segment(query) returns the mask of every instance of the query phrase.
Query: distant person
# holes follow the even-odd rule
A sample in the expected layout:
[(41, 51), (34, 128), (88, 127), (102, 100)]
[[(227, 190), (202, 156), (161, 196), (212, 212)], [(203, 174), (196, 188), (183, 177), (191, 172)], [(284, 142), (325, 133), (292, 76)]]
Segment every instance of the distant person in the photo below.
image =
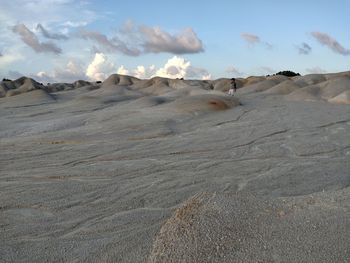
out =
[(232, 96), (233, 96), (234, 92), (236, 92), (237, 88), (237, 84), (236, 83), (235, 78), (231, 78), (230, 88), (228, 94)]

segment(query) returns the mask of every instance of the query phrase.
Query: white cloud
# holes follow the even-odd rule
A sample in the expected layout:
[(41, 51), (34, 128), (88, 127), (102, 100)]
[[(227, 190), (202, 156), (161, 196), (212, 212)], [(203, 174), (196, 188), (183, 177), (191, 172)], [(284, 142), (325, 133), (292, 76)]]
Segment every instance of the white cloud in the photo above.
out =
[(185, 59), (180, 57), (174, 56), (174, 57), (168, 60), (166, 64), (162, 68), (158, 69), (155, 75), (156, 76), (168, 78), (183, 78), (186, 76), (188, 68), (190, 67), (190, 62), (185, 60)]
[(212, 78), (211, 74), (207, 70), (191, 66), (191, 63), (182, 57), (174, 56), (167, 61), (164, 66), (157, 69), (154, 65), (147, 67), (140, 65), (133, 69), (127, 69), (122, 65), (118, 68), (117, 73), (124, 75), (130, 75), (141, 79), (150, 78), (158, 76), (159, 77), (170, 78), (174, 79), (175, 78), (186, 78), (207, 80)]
[(88, 66), (86, 70), (86, 76), (90, 79), (94, 81), (101, 81), (105, 79), (110, 75), (116, 72), (117, 70), (114, 64), (108, 61), (107, 56), (102, 53), (96, 53), (94, 58), (93, 60)]
[(137, 68), (132, 71), (134, 76), (141, 79), (149, 78), (155, 74), (156, 73), (156, 69), (155, 65), (152, 65), (146, 68), (146, 67), (142, 65), (138, 65)]
[(84, 79), (86, 78), (85, 73), (83, 66), (75, 61), (71, 60), (69, 60), (67, 64), (63, 67), (59, 67), (55, 68), (53, 72), (47, 72), (43, 70), (31, 76), (32, 77), (38, 81), (43, 82), (69, 82), (67, 83), (73, 82), (80, 79)]
[(63, 26), (68, 27), (74, 27), (72, 28), (78, 27), (82, 27), (87, 25), (89, 23), (86, 21), (66, 21), (62, 23)]
[(128, 70), (122, 65), (118, 68), (117, 73), (117, 74), (124, 75), (129, 75), (129, 70)]

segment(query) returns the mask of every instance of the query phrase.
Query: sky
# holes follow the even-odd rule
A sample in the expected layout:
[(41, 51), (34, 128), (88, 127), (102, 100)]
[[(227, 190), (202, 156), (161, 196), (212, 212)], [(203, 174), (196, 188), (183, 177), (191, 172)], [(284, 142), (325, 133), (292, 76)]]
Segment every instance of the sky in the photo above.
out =
[(273, 74), (284, 69), (304, 74), (346, 71), (350, 70), (350, 17), (348, 13), (350, 9), (350, 0), (296, 0), (292, 1), (276, 0), (205, 0), (154, 0), (140, 1), (64, 0), (0, 0), (0, 77), (14, 79), (24, 75), (41, 82), (70, 82), (80, 79), (93, 81), (102, 80), (115, 73), (129, 75), (141, 78), (162, 77), (196, 79), (215, 79), (225, 77), (243, 77)]

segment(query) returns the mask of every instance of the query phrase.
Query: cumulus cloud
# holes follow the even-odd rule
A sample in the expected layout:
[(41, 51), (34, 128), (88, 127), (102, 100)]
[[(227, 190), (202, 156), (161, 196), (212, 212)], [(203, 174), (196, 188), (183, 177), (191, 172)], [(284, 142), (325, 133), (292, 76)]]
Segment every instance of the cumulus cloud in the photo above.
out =
[(186, 76), (188, 68), (190, 67), (190, 62), (185, 60), (185, 59), (180, 57), (174, 56), (174, 57), (168, 60), (166, 64), (162, 68), (158, 69), (155, 75), (160, 77), (171, 78), (182, 78)]
[(53, 33), (48, 32), (47, 28), (46, 30), (40, 23), (37, 26), (37, 30), (41, 31), (42, 35), (47, 38), (49, 39), (60, 40), (67, 40), (68, 38), (67, 36), (63, 34)]
[(327, 71), (317, 66), (312, 68), (307, 68), (306, 71), (307, 72), (311, 74), (322, 74), (327, 73)]
[(155, 76), (163, 77), (168, 78), (184, 78), (205, 79), (210, 79), (211, 77), (210, 73), (206, 70), (204, 69), (191, 66), (191, 63), (183, 58), (177, 56), (173, 56), (175, 57), (170, 58), (162, 68), (158, 69), (154, 75)]
[(327, 34), (326, 33), (316, 32), (312, 32), (311, 35), (321, 44), (326, 46), (332, 50), (333, 52), (346, 56), (346, 55), (350, 55), (350, 50), (343, 47), (338, 41)]
[(143, 25), (139, 26), (135, 26), (130, 20), (119, 30), (118, 35), (111, 38), (109, 38), (105, 35), (99, 32), (87, 31), (81, 31), (79, 35), (83, 38), (91, 40), (98, 44), (98, 48), (94, 48), (106, 52), (120, 52), (129, 56), (137, 56), (148, 53), (160, 53), (183, 54), (204, 52), (202, 41), (198, 37), (192, 28), (186, 28), (176, 34), (171, 34), (163, 30), (159, 27), (151, 27)]
[(85, 30), (80, 32), (79, 36), (85, 39), (89, 39), (97, 43), (102, 50), (106, 52), (120, 52), (126, 55), (133, 56), (138, 56), (141, 52), (136, 48), (131, 47), (130, 49), (127, 45), (127, 44), (120, 40), (116, 37), (112, 39), (108, 39), (107, 36), (99, 32), (91, 31), (85, 31)]
[(267, 42), (263, 41), (261, 41), (260, 37), (256, 35), (249, 33), (241, 33), (241, 35), (242, 39), (246, 41), (250, 47), (255, 46), (253, 45), (259, 44), (263, 46), (267, 49), (272, 49), (273, 47), (273, 45)]
[(119, 67), (117, 71), (117, 74), (125, 75), (129, 75), (129, 70), (127, 70), (123, 65)]
[(299, 54), (307, 55), (311, 53), (312, 50), (311, 45), (310, 47), (307, 43), (303, 42), (301, 45), (296, 47), (298, 50)]
[(173, 78), (171, 79), (178, 78), (183, 78), (200, 79), (204, 80), (211, 79), (211, 74), (205, 69), (197, 67), (193, 67), (189, 61), (181, 57), (175, 56), (167, 61), (164, 66), (157, 69), (154, 65), (147, 67), (140, 65), (135, 68), (130, 70), (125, 68), (123, 65), (119, 67), (117, 73), (125, 75), (131, 75), (140, 79), (156, 77)]
[(94, 58), (90, 64), (88, 66), (86, 70), (86, 75), (90, 80), (97, 81), (101, 81), (105, 79), (110, 75), (116, 72), (117, 70), (114, 64), (108, 61), (108, 59), (106, 55), (102, 53), (96, 53)]
[(73, 60), (69, 60), (67, 64), (62, 67), (59, 67), (55, 68), (53, 72), (50, 72), (42, 71), (30, 76), (32, 77), (38, 81), (43, 82), (69, 82), (67, 83), (73, 82), (80, 79), (86, 79), (84, 67), (79, 63)]
[(51, 52), (57, 54), (59, 54), (63, 51), (53, 43), (49, 42), (39, 42), (39, 41), (36, 35), (31, 31), (23, 24), (18, 24), (12, 28), (12, 31), (17, 34), (21, 36), (21, 40), (35, 51), (39, 53), (44, 52)]
[(150, 78), (151, 76), (155, 75), (156, 71), (156, 69), (155, 65), (152, 65), (148, 67), (142, 66), (144, 65), (139, 65), (132, 71), (132, 75), (138, 78), (142, 79), (146, 78)]

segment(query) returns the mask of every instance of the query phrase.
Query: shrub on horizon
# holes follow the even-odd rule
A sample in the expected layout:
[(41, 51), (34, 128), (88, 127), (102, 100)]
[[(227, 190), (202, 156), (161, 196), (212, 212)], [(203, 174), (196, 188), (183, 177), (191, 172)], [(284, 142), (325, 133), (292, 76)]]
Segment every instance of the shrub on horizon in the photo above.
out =
[(296, 73), (292, 71), (286, 70), (288, 71), (281, 71), (275, 74), (276, 75), (283, 75), (289, 77), (300, 76), (300, 74), (298, 73)]

